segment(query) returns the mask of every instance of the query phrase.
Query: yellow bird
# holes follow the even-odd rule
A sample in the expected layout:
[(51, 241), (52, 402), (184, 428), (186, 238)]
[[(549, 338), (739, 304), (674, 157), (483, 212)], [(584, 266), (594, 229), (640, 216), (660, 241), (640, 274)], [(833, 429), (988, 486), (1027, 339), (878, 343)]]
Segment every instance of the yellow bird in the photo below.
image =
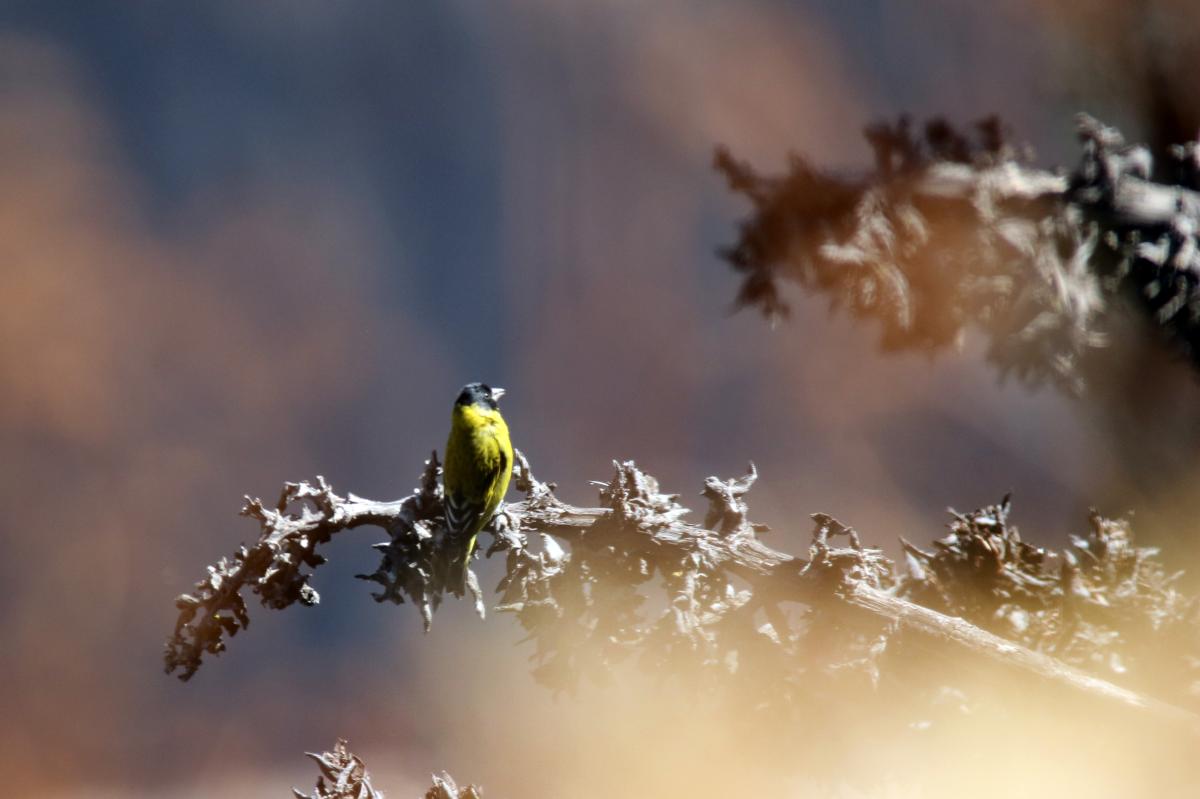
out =
[(472, 383), (463, 387), (454, 404), (443, 472), (444, 502), (447, 531), (443, 544), (448, 563), (447, 586), (459, 594), (465, 589), (468, 567), (478, 534), (493, 517), (507, 491), (513, 464), (513, 451), (507, 425), (499, 411), (498, 401), (506, 391), (480, 383)]

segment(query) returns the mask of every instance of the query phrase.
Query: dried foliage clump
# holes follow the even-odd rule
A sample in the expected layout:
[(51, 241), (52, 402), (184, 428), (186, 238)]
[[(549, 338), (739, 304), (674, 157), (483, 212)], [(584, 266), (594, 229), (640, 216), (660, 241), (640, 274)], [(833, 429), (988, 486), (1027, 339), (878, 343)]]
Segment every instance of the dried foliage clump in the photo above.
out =
[(1032, 383), (1052, 382), (1076, 394), (1083, 390), (1097, 354), (1131, 329), (1122, 320), (1123, 309), (1135, 308), (1200, 368), (1200, 147), (1194, 142), (1171, 148), (1162, 181), (1152, 180), (1153, 160), (1147, 148), (1128, 145), (1118, 131), (1082, 114), (1077, 122), (1083, 153), (1079, 164), (1071, 174), (1034, 169), (1027, 154), (1007, 143), (1001, 122), (992, 116), (965, 133), (934, 119), (917, 135), (908, 120), (868, 127), (864, 133), (875, 152), (875, 171), (857, 178), (828, 173), (793, 155), (786, 175), (764, 177), (721, 148), (714, 161), (732, 189), (750, 199), (754, 211), (741, 225), (738, 241), (722, 254), (743, 277), (737, 303), (776, 319), (789, 311), (779, 283), (784, 277), (882, 324), (882, 345), (887, 350), (933, 350), (960, 345), (970, 327), (984, 332), (989, 357), (1002, 371)]
[(363, 761), (349, 751), (347, 742), (340, 738), (336, 743), (333, 751), (319, 754), (310, 752), (305, 754), (317, 764), (320, 771), (314, 792), (310, 795), (293, 788), (293, 793), (296, 799), (383, 799), (383, 794), (373, 787)]
[[(1105, 703), (1147, 711), (1200, 730), (1195, 716), (1174, 706), (1195, 705), (1200, 681), (1200, 616), (1196, 599), (1181, 594), (1153, 550), (1134, 547), (1128, 523), (1093, 517), (1089, 532), (1058, 554), (1027, 545), (1008, 521), (1009, 502), (968, 514), (954, 514), (949, 533), (928, 552), (904, 541), (907, 565), (903, 570), (832, 517), (817, 513), (807, 559), (777, 551), (760, 540), (766, 528), (750, 521), (746, 495), (757, 473), (731, 480), (707, 479), (702, 494), (709, 503), (702, 525), (688, 520), (689, 510), (631, 462), (615, 463), (612, 479), (600, 485), (599, 506), (581, 509), (558, 500), (551, 485), (535, 480), (523, 455), (517, 453), (515, 485), (526, 498), (506, 506), (493, 522), (488, 555), (502, 553), (507, 561), (496, 610), (513, 614), (533, 642), (534, 676), (551, 689), (571, 691), (584, 679), (605, 680), (616, 665), (633, 658), (658, 673), (691, 676), (721, 686), (744, 707), (827, 704), (849, 686), (884, 683), (896, 645), (914, 637)], [(218, 652), (227, 625), (211, 620), (241, 606), (235, 587), (251, 587), (270, 607), (285, 607), (259, 587), (274, 584), (268, 576), (286, 571), (293, 601), (301, 601), (310, 572), (321, 561), (310, 548), (339, 530), (372, 523), (389, 532), (378, 571), (364, 578), (384, 586), (377, 601), (414, 601), (427, 627), (446, 590), (440, 541), (444, 530), (436, 456), (427, 462), (417, 491), (402, 500), (378, 503), (334, 494), (326, 483), (289, 485), (283, 495), (296, 504), (260, 513), (261, 503), (248, 503), (263, 529), (258, 543), (212, 569), (197, 594), (180, 598), (181, 620), (167, 647), (167, 667), (189, 677), (205, 652)], [(1142, 658), (1153, 639), (1158, 658)], [(1135, 694), (1133, 687), (1166, 701)]]
[[(333, 751), (319, 754), (306, 753), (318, 766), (320, 772), (314, 792), (310, 795), (293, 788), (293, 794), (296, 799), (384, 799), (383, 793), (373, 787), (369, 776), (361, 759), (349, 751), (347, 741), (339, 738)], [(432, 777), (433, 783), (423, 799), (481, 799), (483, 793), (474, 785), (459, 789), (448, 773)]]
[(463, 788), (459, 788), (449, 774), (444, 772), (441, 776), (433, 775), (433, 785), (425, 794), (424, 799), (481, 799), (483, 790), (473, 785), (469, 785)]
[(1070, 535), (1069, 545), (1060, 551), (1046, 550), (1023, 541), (1017, 528), (1009, 522), (1010, 503), (1007, 497), (999, 504), (968, 514), (954, 513), (949, 532), (928, 551), (902, 540), (907, 568), (897, 587), (898, 594), (924, 606), (965, 620), (1023, 645), (1143, 691), (1168, 695), (1183, 703), (1200, 700), (1200, 598), (1183, 593), (1177, 586), (1182, 573), (1170, 573), (1157, 558), (1158, 549), (1135, 546), (1129, 521), (1105, 519), (1093, 510), (1084, 536)]

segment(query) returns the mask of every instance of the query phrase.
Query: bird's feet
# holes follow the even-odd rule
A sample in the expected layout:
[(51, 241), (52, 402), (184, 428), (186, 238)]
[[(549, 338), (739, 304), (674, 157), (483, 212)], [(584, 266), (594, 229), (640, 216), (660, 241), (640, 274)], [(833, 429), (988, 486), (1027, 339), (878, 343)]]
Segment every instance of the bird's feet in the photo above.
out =
[(512, 505), (505, 503), (498, 510), (493, 518), (491, 526), (494, 538), (492, 544), (487, 551), (488, 556), (499, 550), (524, 549), (526, 542), (525, 536), (520, 532), (521, 522), (520, 514), (514, 510)]

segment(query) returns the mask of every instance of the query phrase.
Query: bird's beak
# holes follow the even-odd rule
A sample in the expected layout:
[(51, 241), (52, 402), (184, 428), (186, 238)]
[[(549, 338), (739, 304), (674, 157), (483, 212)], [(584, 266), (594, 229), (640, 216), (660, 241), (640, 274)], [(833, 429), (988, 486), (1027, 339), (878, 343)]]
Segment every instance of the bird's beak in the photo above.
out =
[(503, 397), (507, 390), (495, 387), (491, 389), (491, 398), (495, 401), (499, 401)]

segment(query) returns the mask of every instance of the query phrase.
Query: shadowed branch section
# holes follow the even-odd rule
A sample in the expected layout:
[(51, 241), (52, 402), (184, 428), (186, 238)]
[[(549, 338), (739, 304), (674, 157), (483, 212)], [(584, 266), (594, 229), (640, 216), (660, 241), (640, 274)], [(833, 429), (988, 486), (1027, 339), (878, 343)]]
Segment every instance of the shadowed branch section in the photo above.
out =
[[(318, 766), (320, 773), (313, 793), (309, 795), (293, 788), (294, 799), (384, 799), (384, 794), (372, 786), (370, 777), (362, 760), (349, 751), (347, 741), (339, 739), (333, 751), (321, 753), (306, 753)], [(448, 774), (443, 773), (440, 777), (435, 774), (432, 778), (433, 784), (425, 794), (423, 799), (481, 799), (482, 793), (477, 787), (472, 785), (460, 789)]]
[[(505, 556), (495, 610), (513, 614), (533, 643), (533, 676), (551, 689), (573, 691), (583, 677), (603, 682), (621, 662), (633, 659), (656, 672), (729, 686), (742, 702), (811, 708), (863, 681), (876, 689), (903, 665), (911, 640), (963, 659), (975, 669), (999, 671), (1107, 707), (1200, 731), (1200, 723), (1188, 708), (1200, 697), (1200, 604), (1158, 560), (1156, 550), (1136, 547), (1129, 524), (1092, 515), (1087, 530), (1059, 552), (1026, 543), (1009, 520), (1010, 501), (966, 514), (953, 512), (948, 533), (924, 550), (902, 539), (903, 567), (861, 541), (857, 533), (826, 514), (817, 514), (806, 559), (780, 551), (761, 541), (768, 528), (750, 521), (746, 496), (758, 476), (754, 469), (734, 480), (708, 479), (701, 494), (709, 503), (702, 526), (687, 520), (691, 512), (631, 462), (616, 463), (595, 507), (575, 507), (557, 499), (553, 485), (536, 480), (518, 451), (514, 483), (525, 499), (505, 506), (488, 529), (494, 538), (486, 554)], [(447, 588), (439, 543), (444, 533), (436, 453), (426, 464), (415, 493), (390, 503), (336, 495), (326, 482), (287, 484), (274, 510), (250, 500), (244, 512), (262, 526), (259, 541), (211, 568), (194, 593), (179, 598), (180, 619), (166, 649), (166, 669), (188, 679), (206, 654), (222, 651), (225, 637), (249, 623), (241, 589), (250, 589), (270, 608), (317, 601), (308, 579), (323, 559), (313, 551), (337, 532), (370, 523), (388, 532), (378, 570), (360, 577), (379, 585), (375, 600), (416, 604), (427, 628)], [(481, 614), (483, 599), (473, 574), (470, 583)]]
[(1074, 394), (1084, 391), (1094, 362), (1133, 330), (1122, 322), (1122, 309), (1134, 308), (1200, 368), (1200, 147), (1195, 141), (1170, 148), (1159, 180), (1153, 180), (1154, 161), (1148, 148), (1128, 145), (1119, 132), (1084, 114), (1076, 123), (1082, 147), (1081, 163), (1070, 174), (1031, 167), (1029, 156), (1006, 143), (1001, 122), (992, 116), (965, 133), (940, 120), (932, 120), (919, 135), (907, 120), (870, 126), (863, 132), (875, 152), (875, 170), (859, 177), (827, 173), (794, 154), (786, 174), (767, 178), (719, 148), (714, 161), (732, 189), (750, 199), (754, 212), (741, 223), (738, 241), (722, 254), (744, 278), (736, 301), (777, 319), (789, 311), (779, 283), (784, 278), (882, 324), (882, 345), (886, 350), (935, 349), (960, 345), (968, 329), (979, 329), (988, 341), (988, 356), (1002, 371), (1032, 383), (1052, 382)]

